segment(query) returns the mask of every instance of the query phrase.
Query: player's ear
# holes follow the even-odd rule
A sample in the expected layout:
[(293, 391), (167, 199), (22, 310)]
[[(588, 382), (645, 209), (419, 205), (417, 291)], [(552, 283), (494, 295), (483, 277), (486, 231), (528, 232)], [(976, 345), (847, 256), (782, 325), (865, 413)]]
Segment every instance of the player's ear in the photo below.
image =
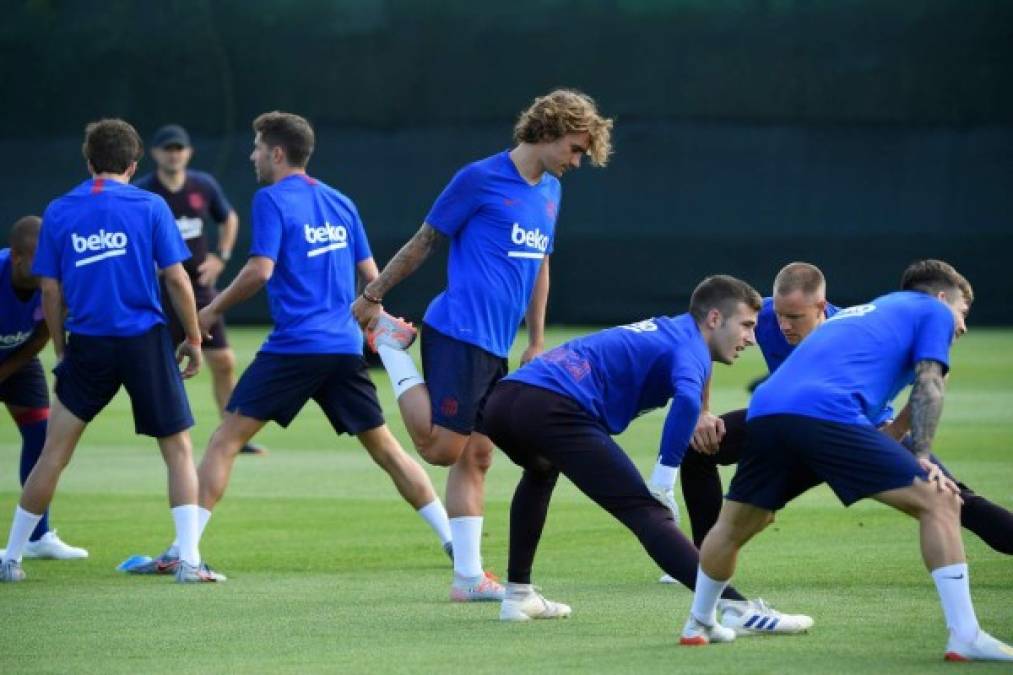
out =
[(138, 162), (134, 160), (128, 167), (126, 172), (126, 176), (128, 180), (133, 177), (136, 171), (138, 166)]
[(713, 308), (708, 312), (705, 323), (708, 328), (713, 329), (717, 328), (722, 323), (723, 317), (719, 309), (717, 308)]

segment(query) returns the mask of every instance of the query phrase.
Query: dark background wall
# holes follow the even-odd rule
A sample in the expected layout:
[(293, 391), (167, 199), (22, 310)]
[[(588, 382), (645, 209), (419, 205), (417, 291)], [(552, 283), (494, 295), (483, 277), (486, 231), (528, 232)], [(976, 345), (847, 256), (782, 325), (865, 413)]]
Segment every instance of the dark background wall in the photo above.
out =
[[(584, 169), (565, 178), (549, 319), (560, 322), (614, 322), (682, 310), (696, 281), (709, 272), (735, 273), (766, 291), (778, 267), (796, 258), (818, 263), (828, 274), (831, 300), (848, 305), (894, 287), (905, 263), (922, 256), (945, 257), (963, 270), (976, 286), (975, 323), (1009, 323), (1013, 312), (1013, 287), (1006, 270), (1013, 231), (1013, 3), (1001, 1), (777, 0), (587, 1), (531, 0), (508, 3), (344, 1), (62, 2), (6, 2), (0, 27), (0, 90), (4, 95), (0, 148), (0, 229), (24, 213), (42, 211), (49, 200), (86, 177), (78, 146), (84, 122), (103, 116), (123, 116), (147, 136), (166, 121), (188, 126), (198, 148), (193, 166), (216, 173), (246, 224), (255, 183), (247, 158), (251, 143), (249, 120), (266, 109), (286, 109), (308, 116), (318, 128), (318, 147), (309, 170), (357, 200), (381, 265), (418, 226), (436, 195), (459, 165), (509, 146), (512, 121), (534, 96), (561, 84), (585, 89), (616, 122), (614, 160), (605, 170)], [(443, 283), (443, 266), (435, 260), (388, 298), (393, 310), (417, 318)], [(265, 320), (266, 305), (261, 297), (236, 311), (236, 320)]]

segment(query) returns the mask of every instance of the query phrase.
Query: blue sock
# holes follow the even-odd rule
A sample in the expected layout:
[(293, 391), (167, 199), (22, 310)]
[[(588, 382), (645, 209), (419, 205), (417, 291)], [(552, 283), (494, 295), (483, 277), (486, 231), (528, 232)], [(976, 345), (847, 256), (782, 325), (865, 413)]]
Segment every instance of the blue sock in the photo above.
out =
[[(27, 423), (19, 423), (18, 427), (23, 441), (20, 462), (20, 479), (22, 486), (40, 457), (44, 444), (47, 427), (47, 418)], [(49, 531), (48, 508), (30, 537), (30, 541), (37, 541)]]

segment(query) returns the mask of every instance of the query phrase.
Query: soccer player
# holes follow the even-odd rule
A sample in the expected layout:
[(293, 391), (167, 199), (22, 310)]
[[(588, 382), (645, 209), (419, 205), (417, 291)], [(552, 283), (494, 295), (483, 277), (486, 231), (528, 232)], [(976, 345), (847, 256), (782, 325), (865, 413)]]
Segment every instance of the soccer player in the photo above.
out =
[[(171, 124), (160, 128), (154, 135), (150, 153), (156, 164), (156, 171), (137, 179), (134, 184), (165, 199), (173, 213), (178, 227), (191, 253), (191, 258), (183, 264), (193, 285), (198, 311), (209, 304), (217, 292), (215, 284), (231, 257), (238, 230), (238, 217), (218, 183), (210, 174), (187, 168), (194, 153), (189, 135), (182, 126)], [(201, 345), (204, 359), (211, 372), (213, 394), (221, 416), (235, 385), (235, 355), (228, 342), (225, 326), (223, 321), (211, 328)], [(171, 337), (176, 344), (183, 340), (183, 327), (170, 306), (165, 308)], [(218, 253), (211, 253), (204, 225), (212, 221), (218, 224)], [(264, 448), (247, 444), (240, 451), (246, 454), (264, 454)]]
[[(59, 479), (88, 423), (103, 409), (123, 385), (131, 398), (136, 433), (156, 437), (168, 470), (168, 494), (182, 560), (176, 571), (177, 582), (211, 581), (214, 573), (201, 563), (197, 543), (197, 482), (188, 430), (194, 423), (181, 379), (198, 373), (201, 361), (199, 328), (192, 289), (181, 262), (190, 256), (163, 199), (128, 184), (144, 148), (134, 128), (123, 120), (106, 119), (87, 125), (83, 153), (93, 177), (51, 203), (45, 211), (32, 272), (41, 278), (42, 307), (57, 359), (55, 395), (42, 454), (25, 483), (15, 514), (0, 572), (0, 581), (21, 581), (25, 575), (20, 563), (25, 545), (48, 508)], [(172, 302), (183, 323), (187, 340), (174, 353), (160, 303), (156, 267), (162, 270)], [(177, 363), (187, 359), (182, 378)]]
[[(802, 262), (793, 262), (780, 270), (774, 281), (772, 297), (766, 298), (759, 314), (756, 332), (757, 341), (770, 372), (776, 371), (798, 344), (827, 319), (836, 315), (838, 308), (826, 300), (826, 286), (824, 275), (816, 266)], [(692, 528), (694, 542), (698, 547), (717, 519), (722, 504), (722, 488), (717, 466), (738, 463), (745, 442), (746, 410), (742, 408), (717, 417), (705, 410), (701, 414), (692, 442), (681, 467), (682, 489)], [(996, 551), (1013, 555), (1013, 513), (979, 495), (958, 480), (962, 500), (961, 525), (976, 534)], [(910, 410), (907, 406), (894, 418), (892, 407), (886, 406), (874, 424), (897, 440), (910, 431)], [(933, 455), (930, 460), (952, 477)]]
[[(673, 317), (658, 317), (573, 340), (538, 357), (497, 384), (486, 405), (485, 428), (491, 439), (524, 471), (511, 504), (508, 583), (499, 618), (510, 621), (567, 617), (570, 607), (544, 599), (531, 585), (531, 570), (553, 490), (560, 473), (633, 532), (657, 565), (692, 589), (698, 551), (679, 530), (669, 509), (652, 494), (672, 489), (676, 471), (700, 413), (702, 390), (710, 374), (712, 360), (731, 365), (740, 351), (752, 344), (760, 296), (753, 288), (733, 277), (718, 275), (704, 279), (693, 292), (688, 313)], [(660, 453), (648, 485), (612, 436), (623, 432), (636, 416), (672, 402), (662, 430)], [(797, 633), (812, 626), (810, 617), (784, 615), (759, 602), (750, 602), (728, 587), (723, 596), (724, 622), (748, 633), (747, 618), (756, 615), (751, 625), (767, 633)]]
[[(391, 381), (407, 429), (418, 452), (430, 463), (450, 467), (446, 495), (453, 537), (454, 577), (449, 597), (458, 602), (501, 600), (504, 587), (483, 573), (480, 546), (483, 523), (485, 475), (492, 461), (492, 443), (482, 429), (482, 407), (493, 386), (508, 372), (507, 356), (523, 317), (528, 327), (529, 343), (520, 362), (526, 363), (543, 350), (545, 312), (549, 286), (549, 265), (561, 195), (559, 176), (578, 168), (586, 154), (594, 166), (605, 166), (610, 153), (612, 120), (599, 115), (594, 100), (579, 92), (561, 89), (536, 99), (521, 116), (514, 129), (515, 148), (472, 163), (460, 170), (440, 195), (419, 229), (354, 303), (352, 312), (368, 332), (369, 343), (379, 354)], [(413, 273), (444, 239), (450, 239), (447, 289), (433, 300), (425, 315), (421, 333), (424, 381), (405, 349), (414, 338), (414, 329), (382, 312), (381, 299), (390, 289)]]
[[(310, 398), (318, 404), (337, 434), (354, 434), (376, 463), (389, 474), (401, 495), (435, 531), (446, 551), (450, 548), (450, 529), (446, 513), (422, 467), (406, 454), (385, 423), (362, 353), (362, 334), (349, 309), (356, 294), (356, 277), (368, 282), (378, 274), (357, 209), (348, 197), (305, 173), (316, 139), (310, 123), (298, 115), (275, 111), (262, 114), (253, 121), (255, 140), (251, 157), (258, 181), (267, 185), (255, 194), (252, 207), (252, 240), (249, 259), (232, 283), (198, 313), (203, 331), (217, 325), (226, 311), (266, 287), (275, 327), (234, 389), (222, 421), (212, 436), (198, 470), (200, 482), (200, 533), (204, 531), (215, 505), (223, 498), (237, 454), (271, 419), (286, 428)], [(167, 573), (177, 562), (177, 542), (148, 564), (127, 569), (134, 574)]]
[[(14, 223), (9, 236), (10, 248), (0, 249), (0, 401), (4, 402), (21, 435), (20, 479), (22, 486), (39, 458), (44, 444), (49, 413), (49, 397), (43, 368), (37, 356), (49, 339), (49, 333), (42, 315), (39, 279), (31, 273), (41, 222), (38, 216), (25, 216)], [(62, 541), (50, 527), (47, 508), (24, 548), (22, 556), (30, 558), (71, 559), (88, 558), (86, 549), (70, 546)]]
[[(941, 412), (951, 343), (966, 331), (965, 319), (974, 298), (970, 283), (951, 266), (935, 259), (913, 263), (903, 274), (900, 292), (890, 293), (868, 303), (840, 311), (810, 335), (753, 395), (747, 415), (747, 443), (717, 523), (704, 538), (693, 604), (680, 643), (694, 646), (734, 640), (736, 634), (716, 622), (715, 611), (718, 599), (734, 573), (738, 551), (773, 520), (773, 515), (805, 487), (827, 482), (845, 506), (870, 497), (919, 520), (922, 557), (935, 582), (950, 635), (945, 654), (947, 660), (1013, 660), (1013, 650), (980, 629), (971, 602), (967, 567), (961, 537), (959, 488), (929, 458)], [(876, 428), (875, 421), (901, 388), (913, 382), (910, 402), (911, 432), (904, 446)]]

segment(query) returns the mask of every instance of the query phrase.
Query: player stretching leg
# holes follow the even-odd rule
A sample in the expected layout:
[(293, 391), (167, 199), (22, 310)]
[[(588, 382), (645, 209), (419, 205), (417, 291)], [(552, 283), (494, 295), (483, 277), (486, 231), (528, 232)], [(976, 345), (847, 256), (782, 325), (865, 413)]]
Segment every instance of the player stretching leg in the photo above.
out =
[[(524, 471), (511, 505), (508, 585), (499, 618), (509, 621), (566, 617), (571, 612), (567, 605), (546, 600), (531, 586), (531, 570), (553, 489), (560, 473), (633, 532), (657, 565), (692, 590), (699, 552), (679, 530), (669, 509), (655, 494), (671, 491), (675, 474), (700, 411), (702, 389), (710, 374), (712, 360), (731, 365), (742, 349), (754, 343), (753, 331), (761, 297), (745, 283), (728, 276), (707, 277), (693, 292), (688, 313), (673, 317), (658, 317), (573, 340), (533, 360), (497, 385), (487, 405), (486, 428), (494, 442)], [(664, 423), (659, 457), (648, 485), (612, 436), (625, 430), (632, 420), (645, 411), (665, 406), (671, 399), (671, 407)], [(723, 589), (722, 604), (739, 612), (752, 611), (772, 633), (801, 633), (812, 625), (810, 617), (784, 615), (759, 602), (749, 602), (731, 587)]]
[[(193, 285), (198, 311), (209, 304), (216, 294), (215, 283), (230, 259), (238, 232), (238, 217), (218, 183), (210, 174), (188, 168), (193, 151), (189, 135), (183, 127), (174, 124), (161, 127), (154, 135), (150, 152), (157, 166), (156, 171), (137, 179), (133, 184), (162, 196), (172, 211), (180, 232), (193, 256), (183, 264)], [(202, 344), (202, 353), (211, 375), (213, 395), (220, 415), (224, 415), (225, 407), (235, 386), (235, 355), (229, 344), (224, 321), (210, 328)], [(183, 328), (171, 307), (165, 307), (169, 329), (175, 343), (183, 340)], [(213, 221), (218, 225), (217, 254), (210, 251), (205, 224)], [(261, 446), (247, 445), (240, 452), (253, 455), (265, 454)]]
[[(28, 477), (14, 517), (0, 573), (0, 581), (20, 581), (25, 576), (20, 563), (24, 547), (51, 502), (60, 477), (88, 423), (105, 407), (122, 385), (130, 396), (137, 433), (156, 437), (168, 470), (168, 494), (182, 558), (175, 577), (180, 582), (213, 581), (214, 573), (201, 563), (197, 543), (197, 482), (188, 430), (193, 423), (182, 380), (197, 373), (201, 362), (200, 337), (192, 289), (181, 262), (190, 256), (163, 199), (128, 184), (143, 150), (135, 128), (121, 120), (104, 120), (88, 125), (83, 150), (92, 178), (50, 204), (45, 213), (32, 272), (41, 278), (43, 311), (57, 357), (55, 398), (42, 455)], [(156, 267), (163, 271), (171, 299), (184, 324), (187, 338), (174, 356), (159, 298)], [(176, 360), (189, 360), (181, 377)]]
[[(453, 535), (454, 578), (450, 598), (455, 601), (491, 601), (503, 598), (503, 587), (483, 573), (480, 547), (484, 510), (484, 478), (492, 460), (492, 443), (482, 429), (482, 407), (493, 386), (508, 372), (507, 356), (522, 317), (528, 326), (529, 344), (520, 361), (526, 363), (543, 350), (545, 312), (549, 285), (549, 264), (561, 194), (558, 176), (579, 166), (585, 153), (596, 166), (605, 166), (609, 155), (612, 121), (600, 116), (592, 99), (576, 91), (558, 90), (535, 100), (514, 127), (515, 148), (473, 163), (459, 171), (434, 204), (417, 234), (398, 252), (352, 307), (356, 317), (368, 331), (370, 343), (378, 352), (390, 378), (407, 429), (419, 454), (432, 464), (450, 467), (446, 495)], [(379, 302), (390, 289), (414, 272), (442, 240), (451, 239), (447, 289), (432, 301), (423, 319), (421, 356), (427, 380), (423, 381), (406, 349), (414, 335), (414, 329), (384, 313)]]
[[(0, 249), (0, 401), (4, 402), (22, 437), (20, 465), (20, 478), (22, 486), (39, 458), (44, 444), (49, 413), (49, 397), (43, 368), (37, 355), (49, 340), (49, 333), (42, 315), (39, 279), (31, 273), (41, 221), (37, 216), (25, 216), (14, 223), (10, 233), (10, 249)], [(49, 526), (49, 512), (47, 508), (24, 548), (23, 558), (75, 559), (88, 558), (86, 549), (70, 546), (61, 540)], [(5, 552), (0, 549), (0, 559)]]
[[(959, 487), (930, 460), (931, 446), (941, 414), (951, 342), (966, 331), (965, 318), (974, 296), (970, 284), (953, 267), (940, 261), (928, 260), (912, 264), (902, 276), (902, 291), (881, 296), (869, 303), (841, 311), (805, 339), (788, 359), (756, 392), (749, 406), (746, 445), (718, 520), (703, 542), (694, 601), (680, 641), (690, 646), (734, 639), (736, 633), (716, 623), (715, 610), (718, 598), (733, 575), (739, 550), (773, 520), (773, 514), (799, 493), (799, 485), (827, 482), (846, 506), (868, 496), (919, 520), (922, 557), (936, 585), (949, 633), (945, 656), (946, 660), (1013, 660), (1013, 649), (980, 630), (971, 601), (968, 570), (961, 538)], [(914, 381), (910, 401), (911, 431), (906, 447), (874, 427), (879, 414), (903, 386)]]
[[(826, 299), (826, 285), (824, 275), (815, 265), (796, 261), (780, 270), (774, 281), (772, 297), (766, 298), (759, 314), (756, 332), (757, 341), (770, 373), (775, 372), (803, 339), (840, 310)], [(681, 468), (682, 489), (695, 543), (698, 547), (717, 519), (722, 503), (722, 488), (717, 466), (737, 463), (741, 456), (746, 436), (746, 410), (735, 410), (716, 417), (706, 409), (707, 397), (705, 392), (705, 406)], [(979, 495), (955, 478), (962, 498), (961, 521), (963, 527), (975, 533), (995, 551), (1013, 555), (1013, 513)], [(902, 438), (910, 429), (910, 410), (908, 406), (894, 419), (893, 408), (886, 406), (874, 421), (876, 426), (896, 439)], [(949, 475), (946, 468), (933, 456), (929, 459)]]
[[(233, 282), (199, 313), (202, 330), (215, 325), (227, 310), (267, 287), (274, 329), (240, 379), (226, 408), (226, 415), (214, 433), (200, 465), (200, 533), (206, 526), (212, 510), (225, 493), (237, 453), (271, 419), (286, 428), (310, 398), (320, 406), (337, 434), (354, 434), (376, 463), (390, 475), (400, 493), (436, 533), (445, 547), (451, 542), (446, 513), (422, 467), (406, 453), (388, 429), (362, 355), (362, 333), (348, 309), (355, 296), (356, 276), (368, 282), (378, 274), (358, 212), (349, 198), (305, 173), (315, 142), (315, 134), (306, 119), (289, 113), (269, 112), (254, 120), (255, 142), (251, 157), (258, 180), (268, 185), (254, 196), (252, 211), (252, 242), (249, 260)], [(176, 543), (152, 562), (126, 570), (135, 573), (165, 573), (176, 564)]]

